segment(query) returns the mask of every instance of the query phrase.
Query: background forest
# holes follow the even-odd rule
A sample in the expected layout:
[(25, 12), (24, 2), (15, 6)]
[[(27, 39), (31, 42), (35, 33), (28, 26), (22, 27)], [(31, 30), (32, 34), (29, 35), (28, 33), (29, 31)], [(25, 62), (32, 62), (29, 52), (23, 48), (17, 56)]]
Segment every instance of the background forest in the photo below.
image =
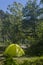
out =
[(38, 2), (37, 4), (37, 0), (28, 0), (25, 6), (24, 6), (20, 3), (15, 2), (12, 4), (7, 6), (9, 7), (7, 9), (9, 10), (5, 12), (2, 10), (0, 10), (0, 45), (6, 45), (6, 46), (10, 44), (15, 43), (21, 45), (25, 45), (27, 47), (25, 51), (26, 55), (27, 57), (27, 55), (30, 56), (38, 56), (43, 55), (43, 0), (40, 0), (39, 4)]

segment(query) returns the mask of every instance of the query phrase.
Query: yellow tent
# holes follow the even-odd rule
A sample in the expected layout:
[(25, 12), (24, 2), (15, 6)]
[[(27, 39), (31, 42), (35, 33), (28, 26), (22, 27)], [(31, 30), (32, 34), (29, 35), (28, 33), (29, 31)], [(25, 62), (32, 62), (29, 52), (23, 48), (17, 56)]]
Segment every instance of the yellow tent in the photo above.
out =
[(24, 55), (24, 51), (23, 50), (19, 45), (15, 44), (12, 44), (8, 46), (5, 50), (4, 55), (15, 56), (20, 56)]

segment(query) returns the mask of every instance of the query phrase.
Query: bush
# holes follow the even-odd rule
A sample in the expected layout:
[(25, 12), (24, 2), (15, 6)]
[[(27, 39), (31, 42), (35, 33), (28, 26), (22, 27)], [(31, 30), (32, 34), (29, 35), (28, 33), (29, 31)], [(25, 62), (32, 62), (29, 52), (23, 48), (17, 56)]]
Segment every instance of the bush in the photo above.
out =
[(39, 43), (31, 45), (31, 46), (27, 48), (26, 53), (26, 55), (31, 56), (42, 56), (43, 54), (43, 43), (39, 42)]
[(6, 57), (4, 62), (3, 65), (18, 65), (18, 64), (15, 59), (14, 61), (13, 58), (9, 57)]

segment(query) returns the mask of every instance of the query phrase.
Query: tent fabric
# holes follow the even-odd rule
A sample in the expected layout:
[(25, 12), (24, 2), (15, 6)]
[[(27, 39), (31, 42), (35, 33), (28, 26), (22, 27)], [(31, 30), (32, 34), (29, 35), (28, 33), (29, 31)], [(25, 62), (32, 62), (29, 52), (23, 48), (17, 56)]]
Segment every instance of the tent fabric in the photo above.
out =
[(8, 46), (5, 50), (4, 55), (15, 56), (20, 56), (24, 55), (24, 51), (23, 50), (19, 45), (15, 44), (12, 44)]

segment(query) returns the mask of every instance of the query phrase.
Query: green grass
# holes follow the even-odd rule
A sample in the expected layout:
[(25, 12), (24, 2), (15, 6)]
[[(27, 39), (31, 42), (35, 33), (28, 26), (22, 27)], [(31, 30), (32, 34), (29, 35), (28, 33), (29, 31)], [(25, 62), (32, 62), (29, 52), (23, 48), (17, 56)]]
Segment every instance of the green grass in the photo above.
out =
[[(17, 61), (15, 62), (19, 65), (43, 65), (43, 56), (39, 57), (27, 57), (29, 58), (25, 57), (15, 58), (12, 59)], [(2, 65), (2, 62), (4, 61), (0, 61), (0, 65)]]
[(43, 56), (39, 57), (34, 57), (24, 58), (20, 58), (18, 59), (17, 57), (17, 60), (16, 58), (17, 64), (24, 65), (43, 65)]
[(39, 57), (26, 57), (14, 58), (16, 60), (20, 62), (20, 61), (24, 62), (22, 61), (27, 60), (33, 62), (37, 60), (43, 60), (43, 56)]

